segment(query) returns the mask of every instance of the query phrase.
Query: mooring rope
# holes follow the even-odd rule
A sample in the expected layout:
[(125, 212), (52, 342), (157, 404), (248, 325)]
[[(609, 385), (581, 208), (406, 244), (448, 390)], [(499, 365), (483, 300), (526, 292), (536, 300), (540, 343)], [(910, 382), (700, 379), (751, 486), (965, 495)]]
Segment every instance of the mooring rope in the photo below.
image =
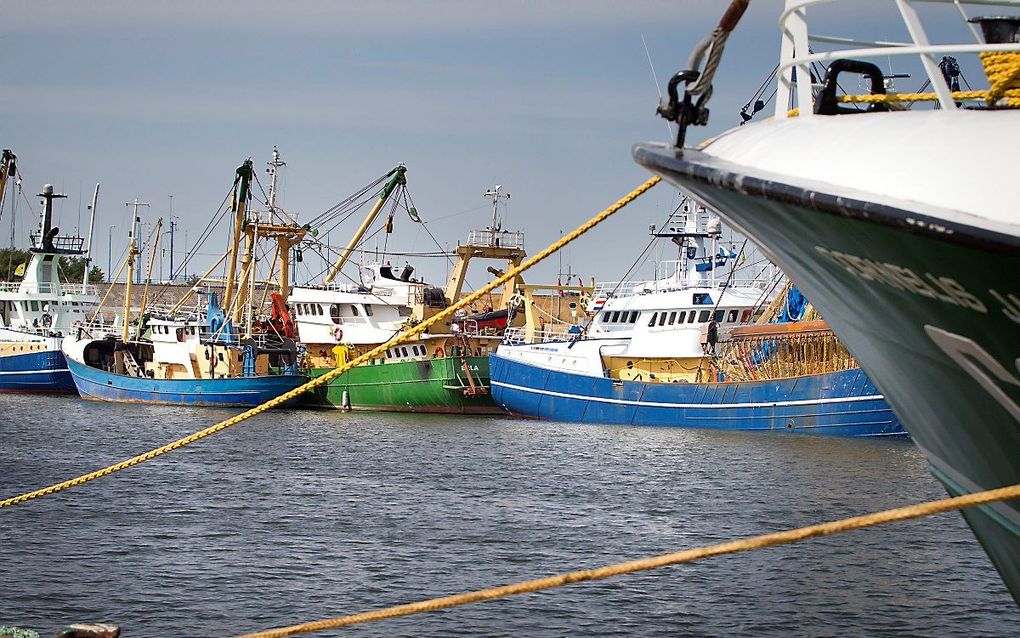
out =
[(0, 501), (0, 509), (71, 488), (137, 465), (181, 448), (246, 420), (298, 397), (313, 388), (326, 383), (354, 367), (383, 355), (388, 348), (410, 341), (435, 324), (451, 316), (455, 311), (472, 303), (498, 287), (512, 281), (519, 275), (587, 232), (643, 194), (662, 179), (656, 175), (616, 202), (549, 246), (480, 289), (457, 301), (435, 315), (414, 326), (381, 345), (317, 378), (247, 411), (170, 443), (101, 469), (46, 487)]
[(829, 522), (712, 545), (538, 579), (395, 606), (386, 608), (246, 634), (237, 638), (275, 638), (315, 632), (444, 609), (554, 588), (576, 583), (597, 580), (691, 562), (710, 557), (751, 551), (898, 521), (908, 520), (973, 506), (1020, 497), (1020, 483), (1001, 488), (907, 506)]

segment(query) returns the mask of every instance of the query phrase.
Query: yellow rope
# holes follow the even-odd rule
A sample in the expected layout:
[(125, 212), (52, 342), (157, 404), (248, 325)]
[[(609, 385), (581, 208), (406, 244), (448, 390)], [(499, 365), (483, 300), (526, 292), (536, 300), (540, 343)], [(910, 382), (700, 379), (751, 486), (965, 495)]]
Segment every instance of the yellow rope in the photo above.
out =
[(990, 85), (987, 100), (990, 105), (1004, 97), (1008, 97), (1007, 104), (1014, 107), (1020, 106), (1020, 53), (1014, 52), (985, 52), (979, 54)]
[(470, 304), (497, 287), (503, 285), (587, 232), (654, 186), (661, 180), (656, 175), (624, 197), (542, 251), (488, 284), (458, 301), (425, 321), (339, 367), (284, 394), (231, 418), (165, 445), (99, 470), (54, 485), (0, 501), (0, 509), (76, 486), (134, 466), (195, 442), (301, 396), (308, 390), (328, 382), (352, 368), (384, 354), (388, 348), (413, 340), (431, 326), (447, 318), (460, 308)]
[(246, 634), (237, 638), (276, 638), (320, 631), (443, 609), (563, 586), (575, 583), (602, 579), (694, 561), (709, 557), (750, 551), (897, 521), (907, 520), (977, 505), (1020, 497), (1020, 484), (962, 496), (912, 505), (840, 520), (707, 546), (533, 580), (401, 605), (371, 611)]

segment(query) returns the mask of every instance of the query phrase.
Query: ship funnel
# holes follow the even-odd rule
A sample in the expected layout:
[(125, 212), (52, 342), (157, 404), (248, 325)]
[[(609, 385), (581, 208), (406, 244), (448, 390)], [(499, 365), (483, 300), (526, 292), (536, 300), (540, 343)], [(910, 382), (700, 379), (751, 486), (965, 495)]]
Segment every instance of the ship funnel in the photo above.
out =
[(971, 18), (968, 22), (980, 24), (986, 43), (991, 44), (1020, 43), (1020, 16), (987, 16)]
[(57, 232), (51, 232), (53, 199), (61, 198), (65, 198), (66, 195), (54, 193), (54, 188), (52, 184), (45, 184), (42, 193), (37, 194), (45, 200), (36, 248), (47, 250), (53, 250), (52, 241)]

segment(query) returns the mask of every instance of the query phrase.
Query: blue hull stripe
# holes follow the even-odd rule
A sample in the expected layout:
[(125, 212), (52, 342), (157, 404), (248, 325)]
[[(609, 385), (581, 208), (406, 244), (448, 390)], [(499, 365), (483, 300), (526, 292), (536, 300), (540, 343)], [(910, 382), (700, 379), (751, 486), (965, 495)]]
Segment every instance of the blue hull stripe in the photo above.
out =
[(534, 418), (562, 421), (647, 426), (666, 426), (737, 430), (777, 431), (845, 436), (906, 436), (905, 432), (881, 395), (862, 371), (854, 370), (779, 380), (733, 383), (673, 384), (615, 380), (550, 370), (495, 355), (489, 355), (493, 399), (511, 413)]
[[(197, 406), (246, 407), (256, 406), (302, 385), (308, 379), (303, 375), (279, 375), (218, 379), (177, 379), (165, 380), (133, 377), (115, 374), (86, 366), (73, 360), (68, 360), (68, 365), (79, 392), (85, 398), (105, 401)], [(287, 404), (292, 405), (296, 399)]]
[(48, 350), (0, 357), (0, 392), (20, 392), (66, 394), (73, 394), (77, 392), (63, 353), (58, 350)]

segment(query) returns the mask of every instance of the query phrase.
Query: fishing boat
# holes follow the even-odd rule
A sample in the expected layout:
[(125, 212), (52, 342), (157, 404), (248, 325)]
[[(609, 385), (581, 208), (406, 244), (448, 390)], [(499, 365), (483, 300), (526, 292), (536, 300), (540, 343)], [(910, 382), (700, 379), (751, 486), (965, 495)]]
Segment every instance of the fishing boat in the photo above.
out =
[[(413, 278), (414, 267), (406, 263), (400, 268), (385, 260), (361, 266), (358, 278), (346, 284), (336, 280), (388, 200), (405, 201), (406, 167), (400, 165), (361, 191), (368, 192), (381, 186), (377, 198), (363, 222), (320, 283), (294, 287), (290, 298), (297, 330), (305, 354), (304, 361), (311, 377), (315, 379), (392, 338), (395, 334), (442, 311), (462, 294), (470, 262), (481, 259), (501, 261), (512, 267), (520, 264), (526, 256), (521, 232), (502, 230), (499, 217), (499, 204), (506, 199), (499, 186), (487, 193), (493, 200), (493, 223), (488, 229), (470, 231), (466, 245), (458, 245), (449, 281), (445, 288)], [(508, 285), (496, 305), (482, 313), (456, 315), (439, 329), (426, 332), (415, 342), (389, 348), (384, 356), (350, 370), (309, 392), (304, 405), (350, 410), (401, 411), (463, 414), (502, 414), (492, 400), (489, 387), (488, 353), (496, 349), (507, 322), (507, 309), (514, 287)], [(381, 228), (388, 233), (393, 229), (393, 210)], [(410, 219), (420, 221), (414, 207), (406, 206)]]
[[(640, 144), (633, 152), (638, 163), (709, 203), (731, 224), (762, 243), (773, 259), (798, 282), (881, 390), (928, 459), (933, 474), (953, 496), (1020, 483), (1020, 223), (1013, 185), (1017, 176), (1015, 152), (1020, 146), (1020, 4), (1013, 2), (952, 3), (964, 19), (968, 11), (1012, 11), (1013, 15), (969, 18), (963, 25), (970, 41), (933, 44), (913, 0), (901, 0), (894, 5), (908, 35), (900, 41), (876, 42), (810, 31), (806, 13), (824, 10), (811, 0), (788, 1), (781, 15), (781, 53), (774, 118), (736, 128), (693, 148), (683, 144), (688, 127), (708, 119), (704, 109), (717, 64), (701, 69), (702, 53), (716, 58), (740, 11), (731, 12), (671, 82), (670, 101), (659, 110), (681, 126), (676, 145)], [(1020, 501), (1007, 501), (962, 510), (963, 514), (1016, 600), (1020, 604)], [(888, 95), (875, 56), (882, 62), (908, 55), (918, 60), (931, 94)], [(962, 68), (984, 69), (988, 90), (957, 92)], [(857, 87), (854, 75), (864, 75), (868, 95), (841, 95), (839, 87)], [(958, 61), (950, 56), (976, 54), (980, 59)]]
[[(148, 282), (143, 292), (141, 307), (132, 332), (131, 309), (131, 290), (139, 244), (136, 231), (140, 221), (135, 204), (126, 265), (127, 275), (121, 334), (96, 321), (81, 322), (61, 345), (76, 387), (84, 398), (115, 402), (132, 402), (171, 405), (237, 407), (255, 406), (296, 388), (308, 379), (299, 371), (295, 341), (275, 328), (285, 326), (287, 317), (278, 313), (285, 306), (276, 292), (274, 316), (267, 322), (256, 322), (252, 293), (256, 279), (254, 252), (256, 241), (280, 226), (250, 213), (252, 166), (250, 158), (237, 170), (231, 198), (234, 220), (231, 246), (222, 259), (228, 259), (224, 307), (220, 307), (216, 292), (206, 292), (206, 307), (182, 312), (181, 302), (164, 314), (148, 307)], [(279, 232), (300, 237), (302, 230), (285, 224)], [(153, 236), (158, 241), (162, 219), (158, 220)], [(151, 277), (152, 262), (150, 258), (148, 281)], [(235, 278), (240, 260), (240, 278)], [(149, 255), (156, 255), (155, 244)]]
[(735, 277), (738, 253), (720, 245), (721, 229), (718, 218), (709, 215), (700, 207), (686, 208), (677, 221), (652, 234), (657, 238), (669, 238), (678, 245), (679, 259), (660, 263), (655, 280), (601, 284), (594, 291), (591, 309), (597, 312), (588, 326), (558, 326), (537, 330), (532, 326), (510, 329), (490, 362), (494, 400), (512, 414), (555, 421), (650, 426), (664, 426), (856, 436), (903, 436), (904, 431), (876, 388), (821, 320), (804, 321), (808, 312), (791, 284), (769, 308), (783, 323), (751, 324), (762, 312), (773, 285), (769, 279)]
[[(22, 274), (20, 281), (0, 282), (0, 392), (19, 392), (73, 394), (76, 390), (60, 347), (65, 335), (70, 333), (72, 324), (97, 311), (99, 299), (96, 288), (88, 283), (89, 247), (83, 247), (84, 239), (76, 236), (59, 236), (59, 229), (53, 226), (53, 201), (67, 196), (55, 193), (52, 185), (46, 184), (39, 196), (44, 199), (37, 231), (31, 235), (30, 260), (17, 268)], [(86, 259), (83, 281), (79, 284), (61, 281), (60, 261), (68, 256)], [(17, 174), (16, 156), (6, 148), (0, 161), (0, 202), (3, 201), (9, 179)], [(98, 194), (98, 184), (91, 209), (93, 221)]]

